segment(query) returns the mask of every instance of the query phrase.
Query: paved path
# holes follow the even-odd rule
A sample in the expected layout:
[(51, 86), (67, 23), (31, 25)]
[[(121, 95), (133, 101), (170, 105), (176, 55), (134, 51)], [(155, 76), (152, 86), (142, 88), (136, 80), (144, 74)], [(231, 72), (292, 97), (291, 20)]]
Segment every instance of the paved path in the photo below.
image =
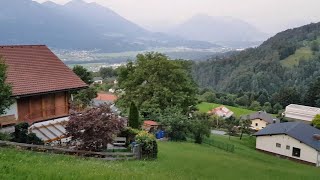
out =
[(211, 130), (212, 135), (213, 134), (222, 135), (226, 135), (226, 132), (219, 130)]

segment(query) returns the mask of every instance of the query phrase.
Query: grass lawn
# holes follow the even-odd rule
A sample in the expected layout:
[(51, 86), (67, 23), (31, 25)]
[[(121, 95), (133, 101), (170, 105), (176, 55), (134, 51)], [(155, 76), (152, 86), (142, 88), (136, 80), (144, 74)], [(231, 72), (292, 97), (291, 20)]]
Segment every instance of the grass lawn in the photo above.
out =
[(100, 160), (79, 158), (71, 156), (58, 155), (15, 150), (4, 148), (0, 148), (0, 179), (101, 179), (176, 179), (220, 179), (224, 180), (229, 179), (237, 179), (281, 180), (288, 179), (292, 180), (299, 179), (319, 179), (320, 173), (320, 169), (314, 167), (301, 164), (262, 153), (254, 150), (254, 137), (245, 137), (245, 140), (240, 141), (239, 138), (233, 138), (229, 141), (227, 136), (213, 136), (212, 138), (234, 144), (236, 148), (234, 153), (229, 153), (213, 147), (205, 145), (198, 145), (191, 143), (159, 142), (159, 156), (157, 160), (153, 161), (134, 161), (108, 162)]
[[(207, 112), (212, 109), (218, 107), (222, 105), (220, 104), (218, 104), (212, 103), (203, 102), (198, 105), (197, 104), (197, 108), (198, 108), (200, 112)], [(226, 107), (235, 113), (235, 116), (238, 117), (242, 115), (246, 115), (256, 111), (254, 111), (250, 110), (241, 108), (235, 107), (224, 105)]]

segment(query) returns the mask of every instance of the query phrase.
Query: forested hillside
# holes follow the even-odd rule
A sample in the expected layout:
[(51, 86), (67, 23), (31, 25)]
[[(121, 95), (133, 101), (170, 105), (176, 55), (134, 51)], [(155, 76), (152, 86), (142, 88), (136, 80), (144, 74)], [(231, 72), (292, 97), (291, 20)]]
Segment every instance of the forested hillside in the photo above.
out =
[(320, 77), (320, 55), (319, 51), (320, 33), (320, 23), (316, 23), (297, 28), (284, 31), (267, 40), (260, 46), (256, 48), (251, 48), (227, 58), (213, 58), (204, 62), (199, 62), (194, 65), (193, 74), (200, 87), (205, 88), (209, 88), (219, 92), (226, 92), (238, 94), (246, 92), (253, 92), (265, 96), (268, 101), (280, 102), (274, 99), (287, 99), (282, 105), (290, 103), (302, 103), (315, 106), (320, 106), (320, 94), (317, 85), (320, 81), (317, 81), (317, 77)]

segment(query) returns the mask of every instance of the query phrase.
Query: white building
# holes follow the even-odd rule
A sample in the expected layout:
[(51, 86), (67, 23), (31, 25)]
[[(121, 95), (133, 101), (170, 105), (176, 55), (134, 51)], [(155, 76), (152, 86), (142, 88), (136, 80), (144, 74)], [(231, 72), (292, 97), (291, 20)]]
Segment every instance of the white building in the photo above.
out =
[(103, 78), (99, 77), (95, 77), (93, 78), (94, 84), (103, 84)]
[(234, 113), (230, 110), (224, 106), (220, 106), (216, 108), (215, 108), (208, 112), (208, 114), (213, 115), (215, 115), (219, 117), (226, 118), (230, 118)]
[(256, 149), (262, 151), (282, 156), (291, 159), (316, 166), (320, 166), (320, 130), (317, 129), (307, 124), (300, 122), (290, 122), (286, 123), (282, 123), (272, 124), (254, 134), (257, 138), (256, 139)]
[(287, 118), (295, 120), (299, 120), (309, 122), (311, 122), (316, 115), (319, 114), (320, 114), (320, 108), (306, 106), (293, 104), (291, 104), (287, 106), (284, 113), (284, 116)]

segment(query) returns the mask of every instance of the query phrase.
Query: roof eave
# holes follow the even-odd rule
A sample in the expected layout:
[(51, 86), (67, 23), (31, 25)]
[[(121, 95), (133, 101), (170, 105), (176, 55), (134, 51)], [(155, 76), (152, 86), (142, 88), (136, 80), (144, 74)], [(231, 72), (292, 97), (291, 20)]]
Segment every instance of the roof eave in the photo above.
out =
[(13, 95), (10, 97), (15, 98), (28, 97), (32, 96), (36, 96), (46, 94), (56, 93), (60, 92), (71, 91), (83, 89), (90, 87), (87, 85), (85, 86), (79, 87), (66, 89), (56, 90), (51, 91), (41, 92), (26, 94), (21, 94)]

